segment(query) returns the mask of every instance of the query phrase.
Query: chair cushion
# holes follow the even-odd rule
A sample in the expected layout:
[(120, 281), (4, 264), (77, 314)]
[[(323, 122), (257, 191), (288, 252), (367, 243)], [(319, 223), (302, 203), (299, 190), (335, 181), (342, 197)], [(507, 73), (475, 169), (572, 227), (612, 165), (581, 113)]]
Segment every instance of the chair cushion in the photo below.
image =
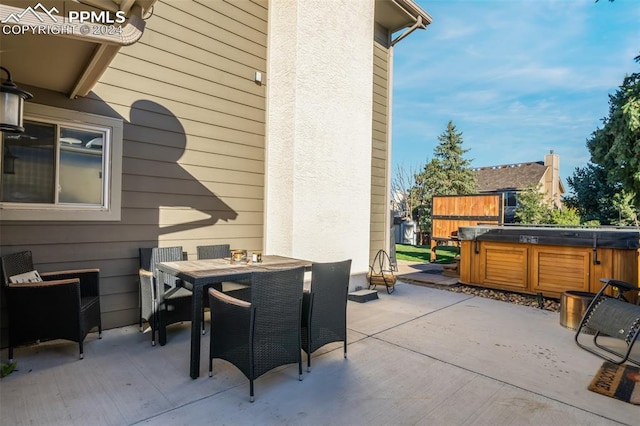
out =
[(35, 269), (31, 271), (11, 276), (9, 279), (10, 283), (26, 283), (41, 282), (43, 281), (40, 275)]

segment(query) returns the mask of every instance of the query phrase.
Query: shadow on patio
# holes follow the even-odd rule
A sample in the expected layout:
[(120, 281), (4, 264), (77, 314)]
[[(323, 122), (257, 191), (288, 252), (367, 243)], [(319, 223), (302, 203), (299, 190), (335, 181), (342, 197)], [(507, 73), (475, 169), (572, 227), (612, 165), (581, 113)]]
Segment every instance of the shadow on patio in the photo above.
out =
[(569, 425), (638, 424), (639, 407), (587, 391), (587, 387), (603, 360), (575, 346), (572, 331), (560, 326), (557, 313), (431, 288), (399, 282), (392, 296), (379, 291), (380, 299), (361, 304), (348, 302), (348, 360), (342, 359), (342, 343), (330, 344), (316, 353), (311, 373), (304, 373), (304, 381), (298, 382), (297, 366), (291, 365), (270, 372), (256, 381), (256, 403), (248, 402), (248, 382), (238, 370), (225, 362), (214, 359), (214, 378), (207, 376), (208, 335), (202, 341), (201, 377), (194, 381), (189, 378), (189, 323), (170, 327), (167, 346), (150, 347), (149, 339), (134, 326), (104, 331), (102, 341), (92, 332), (85, 342), (85, 360), (77, 361), (77, 344), (60, 341), (15, 350), (18, 370), (2, 380), (0, 391), (0, 416), (5, 424), (193, 424), (476, 424), (558, 424)]

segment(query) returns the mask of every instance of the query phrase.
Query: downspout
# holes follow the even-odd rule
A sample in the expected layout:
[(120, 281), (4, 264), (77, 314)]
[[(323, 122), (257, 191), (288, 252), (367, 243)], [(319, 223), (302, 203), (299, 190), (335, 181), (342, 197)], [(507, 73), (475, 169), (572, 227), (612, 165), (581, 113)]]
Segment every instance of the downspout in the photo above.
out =
[(397, 43), (409, 35), (414, 31), (417, 29), (426, 29), (426, 26), (423, 22), (422, 16), (419, 15), (416, 21), (410, 28), (400, 35), (395, 39), (391, 41), (391, 47), (392, 47)]

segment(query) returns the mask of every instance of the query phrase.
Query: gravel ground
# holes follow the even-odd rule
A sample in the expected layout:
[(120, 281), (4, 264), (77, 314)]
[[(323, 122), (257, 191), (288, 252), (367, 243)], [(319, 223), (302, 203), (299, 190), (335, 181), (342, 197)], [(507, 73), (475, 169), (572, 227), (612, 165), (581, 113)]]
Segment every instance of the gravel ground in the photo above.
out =
[(559, 300), (547, 298), (543, 298), (541, 302), (537, 296), (516, 293), (505, 291), (483, 288), (459, 284), (460, 285), (448, 287), (447, 290), (454, 292), (461, 293), (503, 301), (519, 305), (541, 308), (549, 311), (556, 312), (560, 312), (560, 304)]

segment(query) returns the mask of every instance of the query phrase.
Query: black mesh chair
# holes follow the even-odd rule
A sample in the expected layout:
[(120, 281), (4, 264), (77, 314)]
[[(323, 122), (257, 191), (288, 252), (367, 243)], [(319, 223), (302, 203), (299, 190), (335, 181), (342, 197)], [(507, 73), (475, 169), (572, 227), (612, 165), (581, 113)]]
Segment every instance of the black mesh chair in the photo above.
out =
[(332, 342), (344, 341), (344, 357), (347, 357), (346, 314), (348, 288), (350, 276), (351, 259), (339, 262), (331, 263), (313, 263), (312, 268), (312, 278), (310, 292), (304, 294), (303, 303), (302, 330), (302, 348), (307, 356), (307, 371), (311, 370), (311, 354), (322, 346)]
[[(576, 343), (584, 349), (604, 359), (617, 364), (621, 364), (628, 361), (640, 366), (640, 359), (635, 359), (630, 356), (633, 346), (640, 334), (640, 306), (629, 301), (638, 298), (640, 289), (626, 282), (610, 279), (603, 279), (604, 285), (591, 302), (584, 314), (575, 336)], [(584, 334), (593, 334), (593, 346), (588, 346), (582, 343)], [(614, 345), (620, 346), (621, 341), (625, 347), (625, 351), (621, 351)], [(607, 290), (618, 295), (612, 296), (606, 294)]]
[(247, 289), (250, 294), (247, 300), (238, 299), (214, 289), (208, 289), (211, 309), (211, 321), (209, 367), (209, 376), (213, 375), (213, 358), (222, 359), (234, 364), (250, 380), (250, 401), (254, 402), (254, 380), (276, 367), (298, 362), (300, 380), (302, 380), (301, 341), (300, 326), (303, 289), (304, 268), (297, 268), (253, 273), (251, 287)]
[[(198, 260), (205, 259), (212, 259), (231, 258), (230, 244), (219, 244), (217, 245), (211, 245), (197, 246), (197, 256)], [(211, 286), (219, 291), (230, 292), (247, 288), (251, 283), (251, 279), (243, 279), (245, 280), (228, 281), (217, 283)], [(206, 292), (209, 288), (205, 287), (203, 296), (204, 306), (208, 308), (209, 306)]]
[[(230, 258), (231, 254), (229, 244), (218, 244), (214, 245), (205, 245), (197, 246), (197, 260), (208, 259), (215, 259)], [(233, 283), (227, 283), (223, 282), (221, 283), (217, 283), (210, 286), (206, 286), (202, 288), (203, 293), (202, 328), (202, 333), (204, 336), (205, 332), (204, 322), (205, 314), (204, 316), (205, 309), (209, 308), (209, 300), (207, 294), (208, 288), (212, 287), (223, 292), (230, 285), (236, 285)]]
[(221, 258), (230, 257), (230, 244), (218, 244), (216, 245), (211, 245), (197, 246), (197, 259), (214, 259)]
[(62, 339), (70, 340), (79, 343), (79, 358), (84, 358), (83, 343), (85, 338), (90, 330), (97, 327), (100, 339), (102, 330), (99, 285), (99, 269), (89, 269), (39, 273), (42, 282), (14, 282), (16, 276), (34, 271), (31, 250), (1, 257), (3, 280), (7, 296), (8, 320), (8, 356), (12, 361), (14, 347), (39, 341)]
[(174, 277), (157, 271), (156, 264), (161, 262), (178, 261), (183, 260), (182, 247), (144, 248), (139, 248), (140, 262), (139, 278), (140, 282), (140, 330), (145, 320), (151, 329), (151, 335), (152, 345), (155, 346), (155, 332), (158, 331), (158, 336), (161, 347), (166, 344), (166, 326), (172, 324), (184, 321), (191, 321), (192, 299), (192, 292), (182, 286), (182, 281)]

